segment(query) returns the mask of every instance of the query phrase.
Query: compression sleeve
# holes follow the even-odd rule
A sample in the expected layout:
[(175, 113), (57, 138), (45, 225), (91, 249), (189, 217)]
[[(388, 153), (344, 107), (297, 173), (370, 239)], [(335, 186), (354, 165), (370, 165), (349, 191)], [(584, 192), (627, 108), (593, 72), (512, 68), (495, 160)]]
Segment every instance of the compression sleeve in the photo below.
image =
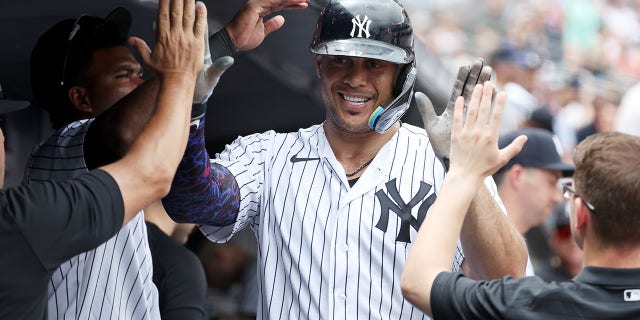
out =
[(235, 50), (232, 42), (225, 28), (221, 29), (221, 30), (210, 36), (209, 40), (210, 46), (210, 52), (213, 60), (225, 56), (233, 56)]
[(186, 150), (172, 183), (171, 191), (162, 201), (164, 208), (171, 218), (177, 222), (184, 223), (191, 223), (214, 226), (227, 226), (234, 223), (239, 212), (240, 196), (239, 187), (232, 173), (225, 166), (210, 163), (209, 156), (205, 148), (204, 129), (205, 118), (203, 116), (198, 127), (192, 125)]

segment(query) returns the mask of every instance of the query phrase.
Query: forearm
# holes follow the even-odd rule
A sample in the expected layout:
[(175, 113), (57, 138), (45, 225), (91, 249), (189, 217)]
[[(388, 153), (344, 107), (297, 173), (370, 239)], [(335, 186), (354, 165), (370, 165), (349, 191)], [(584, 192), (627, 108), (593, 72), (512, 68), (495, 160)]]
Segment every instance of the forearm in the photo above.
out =
[(164, 88), (158, 96), (157, 101), (158, 107), (152, 119), (144, 126), (144, 130), (135, 141), (127, 154), (122, 160), (103, 167), (105, 171), (109, 172), (118, 183), (122, 193), (125, 205), (125, 224), (139, 211), (168, 192), (171, 180), (186, 145), (186, 139), (189, 131), (190, 101), (195, 80), (192, 76), (178, 77), (179, 76), (159, 81), (158, 87)]
[[(158, 95), (160, 85), (158, 79), (154, 77), (141, 85), (129, 94), (121, 99), (110, 108), (97, 117), (92, 126), (98, 130), (94, 136), (100, 141), (94, 141), (107, 148), (114, 154), (116, 159), (125, 155), (133, 143), (135, 138), (139, 136), (145, 126), (150, 120), (156, 109), (156, 102)], [(192, 97), (188, 97), (186, 101), (190, 101)]]
[(460, 236), (465, 256), (466, 272), (469, 277), (477, 279), (494, 279), (509, 275), (516, 277), (524, 276), (527, 258), (527, 249), (523, 238), (509, 221), (484, 183), (479, 189), (471, 204), (469, 212), (464, 222)]
[(226, 226), (234, 223), (239, 211), (240, 194), (239, 187), (233, 175), (223, 166), (210, 163), (209, 156), (205, 148), (204, 129), (205, 118), (201, 118), (199, 127), (192, 127), (185, 152), (172, 183), (170, 193), (162, 200), (165, 209), (171, 218), (177, 222), (183, 223), (187, 222), (215, 226)]
[(442, 190), (421, 226), (408, 257), (403, 271), (401, 284), (403, 294), (408, 301), (427, 313), (431, 315), (430, 299), (431, 289), (436, 276), (441, 272), (450, 270), (456, 249), (459, 235), (468, 210), (477, 188), (477, 182), (475, 185), (469, 178), (462, 175), (450, 172), (446, 178)]

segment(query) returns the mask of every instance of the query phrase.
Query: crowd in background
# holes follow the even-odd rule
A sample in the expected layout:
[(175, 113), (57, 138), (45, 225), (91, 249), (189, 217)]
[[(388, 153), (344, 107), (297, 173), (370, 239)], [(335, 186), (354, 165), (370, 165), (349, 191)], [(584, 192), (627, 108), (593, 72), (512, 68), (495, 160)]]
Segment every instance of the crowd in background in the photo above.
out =
[[(565, 154), (585, 135), (585, 130), (608, 131), (613, 130), (616, 111), (625, 92), (640, 79), (640, 0), (537, 0), (517, 1), (493, 0), (473, 1), (469, 0), (423, 1), (408, 0), (407, 4), (416, 32), (417, 41), (425, 50), (426, 59), (419, 60), (418, 64), (429, 64), (428, 68), (421, 69), (420, 76), (427, 87), (445, 79), (444, 88), (450, 85), (459, 65), (468, 64), (476, 57), (482, 57), (488, 62), (497, 50), (507, 48), (532, 52), (533, 56), (525, 59), (539, 59), (539, 64), (528, 60), (522, 63), (535, 63), (536, 75), (528, 75), (530, 83), (528, 90), (535, 99), (537, 108), (545, 108), (535, 113), (530, 110), (528, 116), (534, 115), (534, 120), (553, 121), (553, 130), (558, 136)], [(434, 64), (431, 60), (437, 60), (438, 68)], [(438, 70), (446, 70), (446, 75)]]
[[(520, 1), (490, 0), (474, 1), (470, 0), (424, 1), (406, 0), (406, 4), (415, 29), (416, 43), (418, 53), (419, 78), (427, 91), (446, 100), (458, 66), (468, 64), (476, 57), (481, 57), (495, 69), (494, 80), (499, 90), (507, 92), (507, 104), (501, 134), (523, 127), (539, 127), (550, 131), (555, 135), (557, 148), (565, 162), (571, 162), (571, 153), (574, 146), (588, 135), (598, 132), (620, 131), (637, 134), (638, 126), (634, 117), (640, 86), (633, 86), (640, 82), (640, 0), (530, 0)], [(527, 234), (527, 242), (537, 274), (555, 274), (549, 280), (573, 277), (580, 269), (581, 250), (576, 247), (568, 233), (566, 219), (558, 218), (566, 208), (566, 201), (557, 204), (553, 214), (549, 211), (546, 223), (531, 229)], [(555, 268), (555, 273), (548, 271)]]

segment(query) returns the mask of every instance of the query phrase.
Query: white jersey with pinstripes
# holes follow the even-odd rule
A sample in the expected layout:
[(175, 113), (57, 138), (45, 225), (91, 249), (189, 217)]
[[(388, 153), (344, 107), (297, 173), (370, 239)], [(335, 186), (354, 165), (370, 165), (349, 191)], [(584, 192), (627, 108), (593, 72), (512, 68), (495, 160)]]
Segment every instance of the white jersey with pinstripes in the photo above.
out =
[[(152, 261), (149, 249), (143, 212), (140, 212), (113, 237), (95, 249), (79, 254), (61, 265), (53, 274), (48, 289), (48, 302), (47, 311), (49, 319), (160, 319), (157, 290), (152, 281)], [(38, 145), (34, 150), (29, 161), (25, 175), (25, 182), (43, 180), (67, 180), (88, 171), (84, 158), (83, 143), (85, 135), (92, 120), (81, 120), (73, 123), (57, 131), (48, 139)]]
[[(227, 241), (235, 232), (249, 225), (255, 230), (259, 244), (259, 287), (261, 298), (258, 309), (258, 319), (426, 319), (429, 318), (402, 298), (400, 287), (401, 272), (420, 223), (438, 193), (444, 178), (444, 170), (434, 154), (424, 129), (402, 123), (401, 129), (382, 148), (354, 186), (349, 186), (343, 167), (336, 159), (327, 141), (322, 125), (284, 134), (271, 131), (237, 139), (212, 161), (224, 165), (234, 174), (240, 188), (241, 197), (240, 210), (236, 223), (226, 227), (199, 226), (211, 241)], [(452, 270), (458, 270), (464, 258), (459, 246)], [(491, 190), (498, 196), (492, 179), (488, 179)]]

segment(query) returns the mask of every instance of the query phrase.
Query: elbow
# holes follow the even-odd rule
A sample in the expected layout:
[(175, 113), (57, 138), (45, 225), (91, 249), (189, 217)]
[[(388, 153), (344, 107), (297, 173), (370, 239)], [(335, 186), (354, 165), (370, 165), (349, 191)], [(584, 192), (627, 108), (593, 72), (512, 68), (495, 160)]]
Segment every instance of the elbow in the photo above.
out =
[(412, 304), (416, 304), (419, 300), (420, 294), (424, 288), (424, 286), (420, 286), (418, 281), (407, 272), (406, 271), (402, 273), (401, 282), (401, 291), (404, 298)]
[(414, 275), (409, 274), (405, 271), (402, 276), (400, 285), (402, 294), (405, 300), (424, 312), (431, 316), (430, 294), (431, 286), (422, 276), (417, 277)]
[(164, 197), (170, 192), (171, 186), (175, 171), (175, 168), (171, 169), (164, 166), (149, 166), (145, 171), (143, 181), (145, 181), (145, 185), (152, 189), (154, 199), (159, 199)]

